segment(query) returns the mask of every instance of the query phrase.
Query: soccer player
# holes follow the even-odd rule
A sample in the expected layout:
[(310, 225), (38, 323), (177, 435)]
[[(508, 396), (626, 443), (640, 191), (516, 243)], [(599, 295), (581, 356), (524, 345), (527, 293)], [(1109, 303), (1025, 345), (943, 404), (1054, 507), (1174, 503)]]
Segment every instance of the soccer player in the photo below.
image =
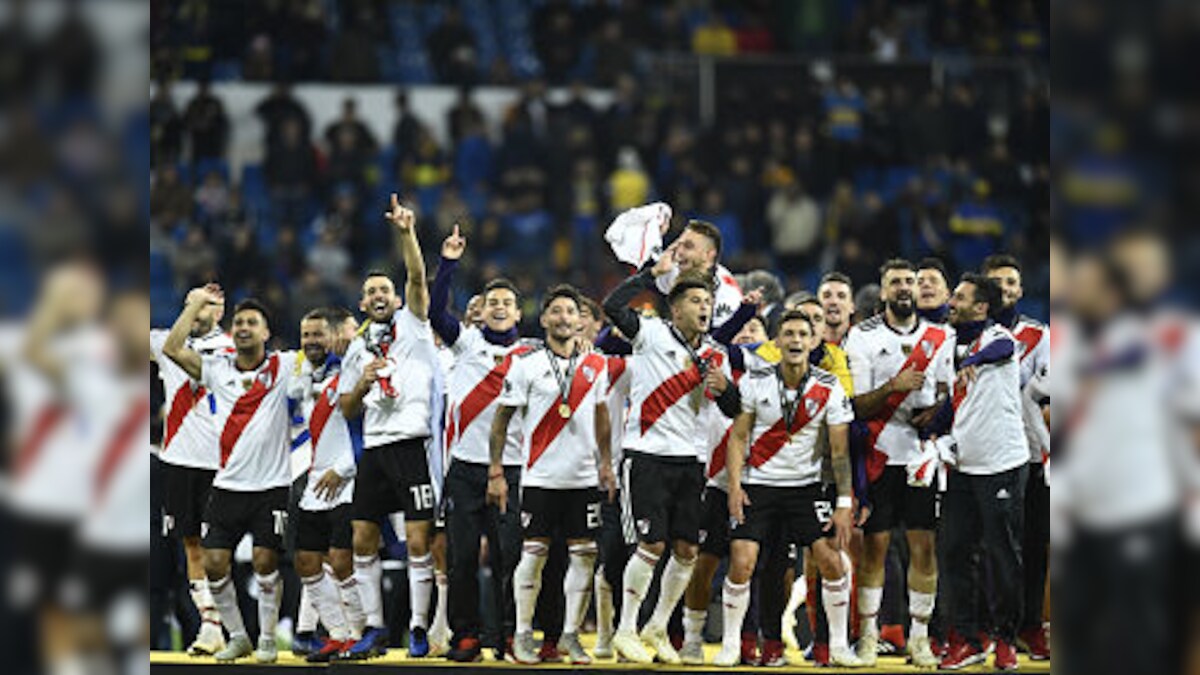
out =
[(842, 346), (852, 325), (855, 312), (854, 292), (853, 283), (847, 275), (835, 271), (824, 274), (818, 286), (817, 296), (824, 310), (825, 322), (825, 331), (823, 336), (826, 343)]
[(658, 603), (641, 636), (665, 663), (679, 664), (681, 660), (666, 636), (666, 623), (687, 586), (697, 554), (700, 501), (704, 467), (697, 462), (696, 439), (704, 433), (699, 421), (706, 407), (716, 404), (727, 417), (734, 417), (739, 405), (736, 388), (729, 385), (730, 369), (723, 349), (706, 336), (712, 311), (711, 280), (699, 275), (681, 275), (668, 292), (671, 321), (641, 316), (627, 305), (636, 295), (654, 286), (653, 267), (629, 278), (606, 298), (603, 309), (616, 328), (632, 342), (630, 409), (626, 424), (622, 486), (626, 521), (634, 524), (639, 541), (638, 550), (626, 566), (623, 581), (624, 594), (619, 626), (613, 638), (613, 648), (621, 656), (635, 662), (648, 663), (653, 659), (636, 634), (638, 613), (657, 564), (670, 540), (673, 553), (663, 572)]
[(503, 513), (487, 504), (488, 469), (490, 462), (488, 438), (504, 378), (512, 366), (514, 357), (534, 350), (534, 345), (519, 338), (520, 300), (516, 287), (501, 278), (488, 283), (482, 295), (481, 326), (460, 323), (448, 310), (453, 275), (467, 244), (457, 227), (444, 242), (433, 288), (430, 317), (432, 326), (455, 359), (447, 381), (446, 442), (451, 460), (445, 482), (445, 494), (450, 581), (449, 616), (453, 637), (448, 659), (464, 663), (481, 660), (481, 635), (478, 576), (481, 533), (488, 539), (496, 613), (501, 623), (496, 652), (503, 657), (516, 626), (511, 577), (520, 557), (521, 535), (517, 504), (521, 466), (521, 424), (512, 425), (502, 462), (511, 500)]
[(957, 332), (958, 372), (952, 400), (944, 405), (954, 411), (951, 433), (956, 449), (956, 464), (950, 469), (944, 503), (941, 543), (947, 565), (947, 588), (953, 639), (939, 666), (950, 670), (984, 662), (986, 654), (979, 642), (979, 610), (970, 557), (980, 549), (988, 574), (982, 576), (986, 581), (994, 619), (996, 644), (994, 667), (998, 670), (1016, 670), (1017, 662), (1014, 641), (1021, 616), (1022, 550), (1025, 484), (1028, 474), (1029, 448), (1025, 438), (1022, 414), (1019, 359), (1016, 342), (1009, 330), (991, 320), (1002, 307), (1002, 293), (994, 281), (979, 274), (964, 274), (951, 299), (949, 317)]
[[(158, 456), (164, 465), (165, 501), (164, 528), (182, 539), (192, 600), (201, 616), (201, 628), (188, 650), (190, 655), (213, 655), (225, 647), (219, 614), (213, 602), (204, 570), (204, 555), (200, 540), (203, 511), (219, 461), (216, 399), (170, 359), (161, 357), (168, 330), (153, 329), (149, 332), (152, 358), (157, 362), (166, 397), (167, 414), (165, 419), (162, 448)], [(202, 306), (185, 342), (186, 347), (204, 356), (233, 349), (232, 339), (219, 326), (225, 307), (223, 303)]]
[[(614, 631), (614, 616), (617, 605), (614, 589), (621, 589), (621, 575), (636, 543), (636, 534), (621, 521), (622, 487), (618, 480), (615, 500), (601, 500), (601, 528), (598, 536), (599, 560), (594, 580), (596, 605), (597, 638), (593, 653), (596, 658), (609, 658), (613, 656), (611, 643)], [(623, 460), (622, 450), (631, 378), (626, 355), (606, 355), (607, 388), (606, 403), (610, 419), (610, 451), (614, 475), (619, 475)]]
[(400, 205), (394, 193), (386, 217), (396, 230), (407, 276), (404, 303), (399, 300), (392, 280), (383, 273), (370, 273), (363, 282), (360, 306), (370, 322), (351, 345), (344, 360), (338, 389), (340, 410), (347, 420), (363, 415), (364, 443), (352, 500), (354, 562), (357, 585), (367, 625), (360, 640), (343, 654), (348, 659), (364, 659), (386, 652), (387, 637), (381, 600), (380, 520), (402, 510), (409, 558), (408, 579), (411, 606), (409, 656), (427, 656), (429, 645), (426, 629), (434, 581), (433, 565), (429, 547), (435, 498), (425, 448), (431, 434), (430, 414), (436, 351), (427, 316), (429, 300), (424, 265), (415, 231), (414, 212)]
[(579, 642), (579, 632), (590, 596), (597, 547), (595, 537), (601, 519), (598, 487), (607, 490), (610, 501), (614, 495), (615, 480), (611, 465), (609, 420), (605, 397), (607, 393), (606, 361), (602, 354), (583, 350), (576, 339), (579, 322), (579, 295), (571, 286), (556, 286), (544, 298), (540, 322), (546, 334), (545, 348), (518, 356), (506, 377), (490, 435), (489, 501), (506, 510), (508, 497), (502, 461), (510, 423), (518, 407), (524, 409), (523, 454), (520, 515), (524, 532), (523, 553), (514, 577), (517, 623), (512, 652), (517, 663), (532, 664), (541, 661), (532, 634), (533, 615), (552, 538), (563, 537), (568, 545), (569, 561), (563, 585), (566, 606), (559, 648), (573, 665), (588, 665), (592, 660)]
[(948, 277), (944, 264), (937, 258), (929, 257), (920, 261), (917, 266), (917, 315), (933, 324), (946, 324), (948, 319), (950, 291)]
[(234, 309), (231, 327), (235, 352), (222, 351), (204, 355), (186, 345), (200, 312), (224, 301), (220, 288), (212, 284), (189, 291), (184, 309), (171, 328), (161, 352), (214, 396), (217, 410), (219, 465), (203, 518), (208, 530), (203, 537), (206, 571), (213, 597), (230, 638), (226, 648), (215, 655), (218, 662), (229, 662), (250, 655), (252, 648), (239, 610), (235, 586), (230, 575), (233, 550), (247, 531), (253, 535), (253, 564), (258, 590), (259, 636), (255, 659), (261, 663), (273, 663), (278, 658), (274, 637), (282, 591), (278, 560), (286, 529), (288, 495), (290, 484), (287, 390), (294, 375), (294, 353), (268, 353), (265, 346), (270, 337), (269, 316), (264, 306), (252, 299), (243, 300)]
[(935, 554), (936, 489), (909, 486), (906, 466), (920, 456), (919, 436), (913, 417), (936, 403), (937, 382), (949, 379), (953, 361), (953, 334), (948, 328), (933, 325), (915, 315), (916, 269), (911, 262), (894, 258), (881, 267), (881, 283), (884, 312), (853, 327), (844, 342), (853, 378), (855, 412), (868, 426), (866, 466), (870, 512), (864, 524), (865, 546), (858, 572), (858, 610), (860, 617), (859, 658), (870, 667), (876, 662), (879, 636), (877, 619), (883, 593), (885, 560), (893, 527), (905, 526), (911, 557), (908, 573), (910, 632), (908, 641), (909, 655), (916, 666), (936, 666), (928, 635), (928, 624), (934, 608), (937, 584), (937, 566)]
[[(1049, 432), (1043, 411), (1046, 407), (1038, 403), (1038, 397), (1028, 391), (1022, 399), (1025, 430), (1030, 452), (1024, 520), (1025, 536), (1022, 547), (1024, 567), (1024, 608), (1016, 644), (1034, 660), (1050, 659), (1050, 651), (1042, 620), (1047, 572), (1049, 541), (1050, 491), (1044, 467), (1049, 455)], [(1010, 331), (1016, 341), (1023, 391), (1027, 390), (1034, 377), (1049, 378), (1049, 329), (1036, 319), (1018, 314), (1017, 303), (1023, 296), (1021, 266), (1013, 256), (997, 254), (985, 259), (981, 271), (1000, 286), (1003, 305), (996, 314), (996, 321)]]
[(719, 327), (733, 315), (742, 301), (742, 293), (730, 271), (718, 262), (721, 248), (720, 230), (710, 222), (698, 220), (690, 220), (681, 234), (663, 253), (653, 266), (657, 290), (663, 295), (667, 295), (680, 275), (690, 272), (711, 276), (715, 284), (711, 321), (712, 327)]
[[(353, 561), (351, 507), (356, 469), (355, 451), (362, 448), (361, 422), (357, 420), (347, 421), (341, 413), (337, 394), (341, 371), (341, 357), (332, 350), (336, 340), (334, 324), (324, 310), (312, 310), (302, 318), (300, 329), (302, 360), (290, 394), (302, 407), (310, 435), (312, 463), (297, 514), (295, 567), (308, 599), (330, 635), (321, 648), (308, 655), (309, 662), (328, 662), (347, 650), (361, 637), (365, 622), (357, 592)], [(327, 574), (322, 562), (327, 554), (332, 575)]]
[[(824, 604), (830, 619), (830, 657), (833, 664), (852, 668), (862, 665), (848, 645), (849, 578), (839, 550), (848, 546), (852, 527), (852, 479), (849, 459), (848, 426), (854, 416), (852, 405), (835, 376), (809, 365), (809, 354), (815, 331), (810, 321), (793, 311), (782, 315), (776, 337), (783, 359), (778, 367), (749, 372), (740, 385), (742, 413), (735, 419), (727, 451), (731, 549), (729, 570), (723, 589), (724, 639), (713, 665), (732, 666), (740, 661), (741, 649), (739, 633), (749, 600), (749, 584), (761, 546), (773, 531), (782, 531), (787, 542), (811, 549), (824, 578)], [(822, 457), (817, 446), (823, 428), (828, 435), (836, 481), (836, 504), (832, 503), (822, 479)], [(837, 537), (832, 544), (823, 537), (823, 531)], [(780, 640), (780, 635), (765, 635), (766, 639)]]
[(580, 294), (580, 306), (578, 336), (588, 345), (593, 344), (604, 324), (604, 317), (600, 305), (595, 300)]

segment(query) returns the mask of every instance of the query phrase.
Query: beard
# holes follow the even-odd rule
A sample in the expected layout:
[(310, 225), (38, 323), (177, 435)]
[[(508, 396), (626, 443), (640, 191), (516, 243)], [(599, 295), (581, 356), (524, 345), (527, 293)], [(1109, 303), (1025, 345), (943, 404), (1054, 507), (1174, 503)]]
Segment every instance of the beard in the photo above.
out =
[(900, 319), (907, 319), (912, 316), (915, 311), (916, 305), (910, 299), (906, 304), (902, 304), (901, 301), (892, 301), (890, 300), (886, 302), (887, 309), (895, 316)]

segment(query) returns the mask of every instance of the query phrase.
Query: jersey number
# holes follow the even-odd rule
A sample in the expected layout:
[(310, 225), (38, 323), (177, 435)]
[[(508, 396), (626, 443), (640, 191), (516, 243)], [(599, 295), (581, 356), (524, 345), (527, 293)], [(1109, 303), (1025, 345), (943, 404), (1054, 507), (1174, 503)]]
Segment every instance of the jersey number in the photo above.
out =
[(814, 504), (815, 515), (819, 523), (823, 525), (829, 523), (831, 520), (833, 510), (831, 501), (816, 501)]
[(587, 529), (591, 530), (598, 529), (601, 525), (601, 502), (595, 502), (587, 504), (586, 522)]
[(288, 516), (287, 510), (273, 510), (272, 512), (274, 523), (274, 534), (280, 537), (284, 537), (286, 533), (286, 527)]
[(409, 486), (412, 493), (414, 510), (423, 510), (432, 509), (434, 505), (434, 495), (431, 484), (416, 486)]

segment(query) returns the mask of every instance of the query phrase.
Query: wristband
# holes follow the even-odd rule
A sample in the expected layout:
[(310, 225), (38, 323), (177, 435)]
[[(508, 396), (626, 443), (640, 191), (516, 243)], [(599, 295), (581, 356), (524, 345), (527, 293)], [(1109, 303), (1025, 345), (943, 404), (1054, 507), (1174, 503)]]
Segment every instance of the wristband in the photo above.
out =
[(853, 499), (849, 496), (839, 496), (836, 501), (836, 508), (840, 509), (843, 508), (852, 508), (853, 504)]

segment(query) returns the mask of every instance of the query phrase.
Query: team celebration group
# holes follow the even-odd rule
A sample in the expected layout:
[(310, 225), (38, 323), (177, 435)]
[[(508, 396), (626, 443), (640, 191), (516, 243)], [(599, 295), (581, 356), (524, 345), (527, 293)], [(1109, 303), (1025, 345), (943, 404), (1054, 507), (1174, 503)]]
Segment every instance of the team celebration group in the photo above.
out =
[[(814, 663), (871, 667), (898, 642), (879, 631), (890, 537), (902, 532), (908, 574), (887, 591), (907, 595), (908, 629), (899, 641), (911, 664), (952, 669), (989, 661), (998, 669), (1016, 669), (1018, 649), (1035, 659), (1050, 658), (1043, 612), (1049, 513), (1048, 329), (1015, 311), (1023, 290), (1019, 262), (1000, 254), (953, 281), (939, 260), (889, 260), (874, 280), (827, 273), (814, 290), (765, 307), (759, 288), (744, 293), (720, 261), (720, 231), (695, 220), (598, 304), (566, 284), (548, 289), (540, 306), (541, 339), (519, 335), (522, 301), (514, 284), (495, 278), (481, 288), (460, 317), (450, 311), (454, 275), (467, 243), (457, 228), (445, 241), (430, 284), (412, 213), (394, 198), (387, 212), (407, 271), (402, 295), (385, 272), (369, 272), (362, 282), (362, 324), (345, 308), (316, 309), (302, 317), (298, 351), (270, 351), (270, 312), (250, 298), (227, 310), (218, 284), (193, 289), (172, 328), (150, 333), (167, 398), (161, 457), (166, 469), (166, 527), (185, 542), (192, 598), (204, 622), (189, 652), (218, 660), (274, 662), (282, 586), (279, 564), (287, 530), (294, 530), (293, 564), (303, 584), (294, 652), (314, 662), (370, 659), (386, 652), (390, 636), (384, 617), (382, 532), (391, 526), (407, 548), (408, 656), (479, 662), (486, 646), (515, 663), (623, 661), (704, 664), (705, 623), (718, 621), (723, 638), (711, 665), (785, 665), (785, 646), (796, 646), (796, 609), (806, 603)], [(246, 534), (252, 535), (259, 636), (255, 645), (244, 624), (231, 571), (233, 552)], [(295, 517), (289, 519), (290, 451), (298, 432), (306, 437), (312, 463)], [(880, 284), (879, 312), (855, 323), (855, 282)], [(590, 654), (580, 638), (594, 596), (597, 637)], [(708, 614), (718, 572), (723, 574), (719, 617)]]

